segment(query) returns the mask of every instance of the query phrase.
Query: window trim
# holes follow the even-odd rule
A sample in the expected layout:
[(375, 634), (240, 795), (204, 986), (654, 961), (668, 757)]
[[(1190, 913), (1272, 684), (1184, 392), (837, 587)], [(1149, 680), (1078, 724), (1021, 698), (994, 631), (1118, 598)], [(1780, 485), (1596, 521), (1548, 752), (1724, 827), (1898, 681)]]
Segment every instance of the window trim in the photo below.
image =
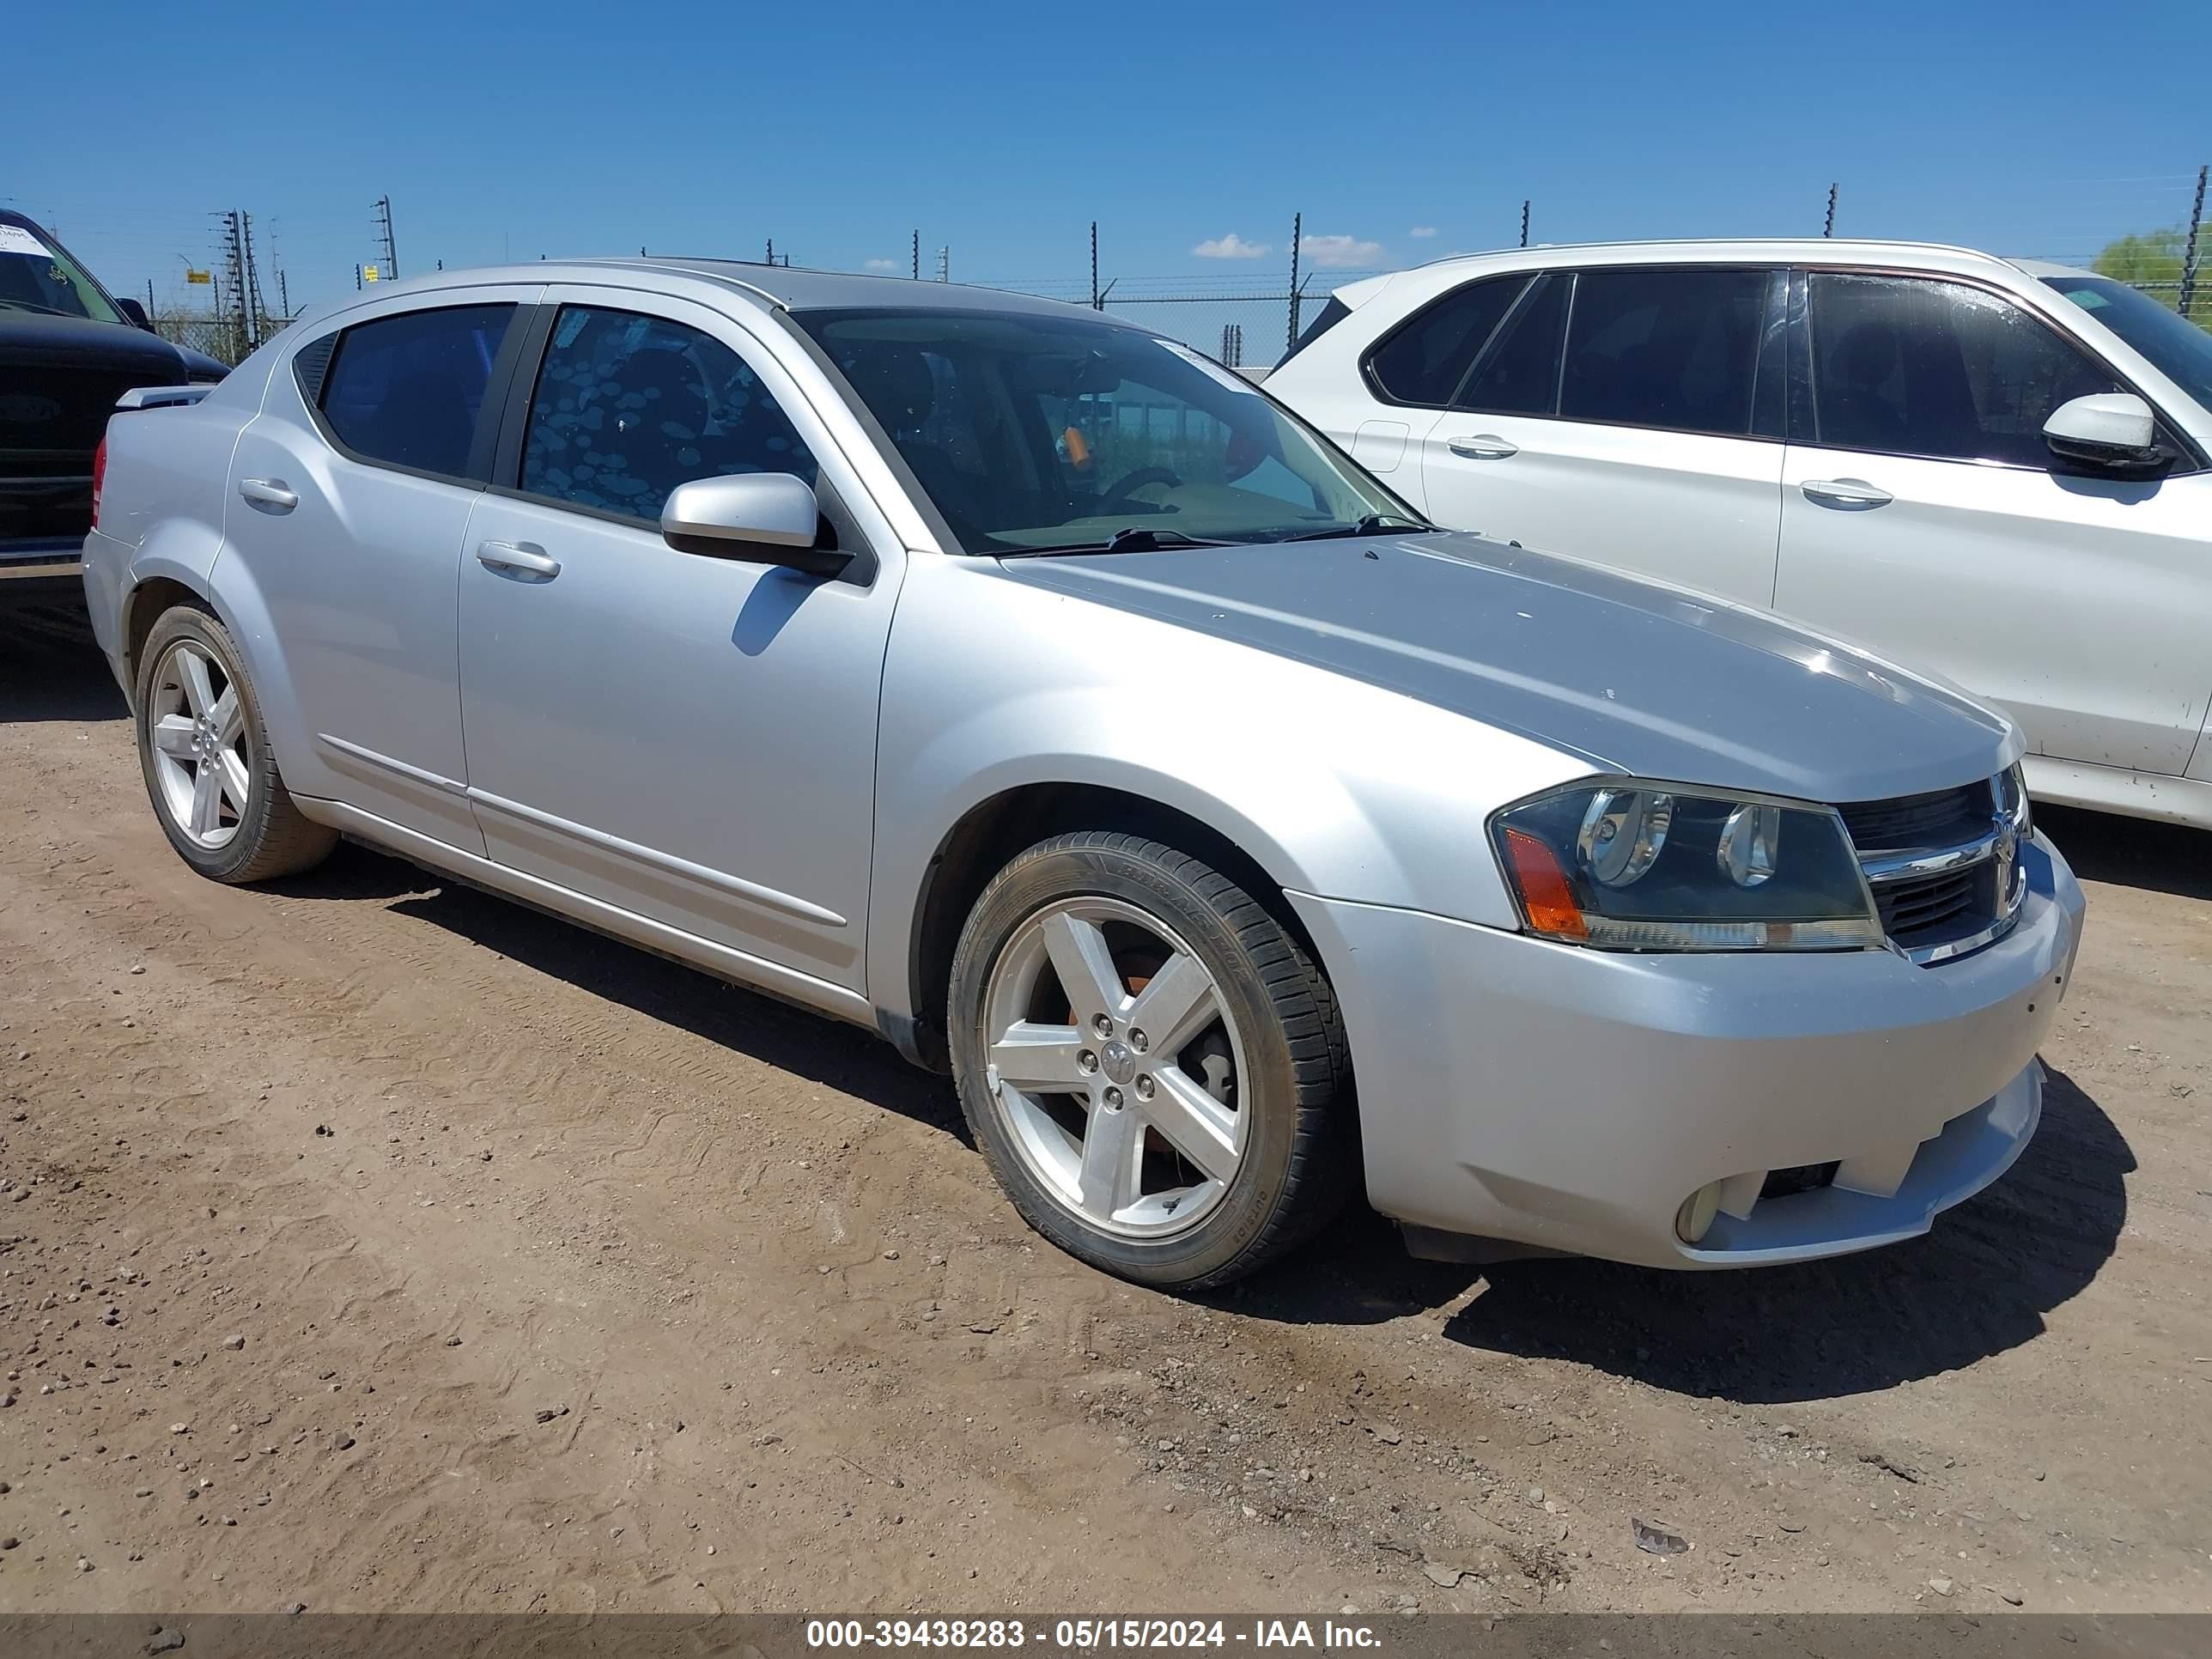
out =
[[(520, 356), (526, 313), (538, 308), (525, 300), (477, 298), (399, 308), (362, 318), (306, 342), (292, 352), (288, 365), (315, 431), (335, 453), (355, 465), (474, 490), (487, 488), (497, 434), (502, 429), (506, 411), (505, 391)], [(442, 311), (481, 309), (503, 306), (514, 313), (488, 373), (464, 473), (455, 474), (410, 466), (358, 451), (343, 441), (327, 418), (321, 404), (331, 386), (331, 371), (341, 361), (346, 335), (386, 321)], [(297, 358), (327, 339), (332, 345), (311, 399), (296, 370)]]
[(2109, 374), (2123, 390), (2142, 398), (2153, 411), (2160, 440), (2175, 454), (2176, 465), (2154, 476), (2155, 479), (2197, 475), (2212, 466), (2202, 448), (2170, 419), (2160, 403), (2148, 394), (2099, 348), (2002, 283), (1981, 276), (1903, 265), (1856, 262), (1793, 266), (1791, 319), (1796, 340), (1790, 351), (1791, 384), (1788, 398), (1789, 443), (1796, 447), (2046, 476), (2096, 478), (2103, 475), (2094, 469), (2065, 469), (2054, 455), (2051, 464), (2041, 465), (1983, 458), (1965, 458), (1829, 443), (1818, 439), (1813, 406), (1814, 390), (1809, 285), (1812, 276), (1851, 276), (1917, 281), (1972, 288), (2014, 307)]
[[(1531, 267), (1486, 274), (1454, 286), (1425, 301), (1367, 344), (1358, 359), (1358, 370), (1364, 386), (1375, 400), (1390, 407), (1447, 411), (1455, 408), (1451, 399), (1463, 386), (1468, 375), (1497, 333), (1514, 319), (1536, 279), (1548, 273), (1542, 268)], [(1477, 349), (1445, 401), (1439, 403), (1415, 402), (1388, 392), (1375, 371), (1373, 360), (1404, 333), (1442, 306), (1470, 289), (1485, 283), (1519, 281), (1520, 289), (1509, 302), (1504, 313)]]

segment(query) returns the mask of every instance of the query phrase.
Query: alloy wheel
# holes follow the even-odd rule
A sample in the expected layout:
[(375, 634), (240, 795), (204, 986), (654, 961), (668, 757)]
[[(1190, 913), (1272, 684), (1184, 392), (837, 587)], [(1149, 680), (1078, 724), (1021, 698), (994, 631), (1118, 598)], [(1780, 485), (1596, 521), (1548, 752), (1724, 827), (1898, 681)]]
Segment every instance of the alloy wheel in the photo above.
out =
[(246, 750), (246, 723), (237, 684), (219, 659), (197, 641), (186, 639), (174, 642), (158, 662), (153, 677), (148, 730), (161, 800), (173, 823), (197, 847), (210, 852), (230, 843), (247, 814), (252, 788), (252, 769)]
[(1242, 1042), (1215, 976), (1169, 927), (1136, 905), (1100, 896), (1057, 901), (1030, 915), (1010, 938), (993, 967), (984, 996), (988, 1094), (1022, 1158), (1051, 1195), (1088, 1225), (1117, 1237), (1152, 1241), (1183, 1232), (1202, 1222), (1227, 1193), (1245, 1154), (1249, 1121), (1241, 1097), (1247, 1070)]

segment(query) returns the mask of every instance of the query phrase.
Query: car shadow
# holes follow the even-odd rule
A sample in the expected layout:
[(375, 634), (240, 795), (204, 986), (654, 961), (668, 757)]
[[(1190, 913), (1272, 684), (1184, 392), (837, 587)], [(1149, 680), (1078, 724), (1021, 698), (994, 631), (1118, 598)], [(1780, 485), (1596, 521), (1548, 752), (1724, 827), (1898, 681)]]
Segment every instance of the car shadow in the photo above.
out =
[(495, 894), (488, 893), (367, 848), (346, 842), (319, 868), (270, 884), (271, 890), (306, 899), (385, 901), (395, 914), (422, 921), (579, 988), (781, 1070), (837, 1090), (973, 1144), (950, 1079), (913, 1067), (874, 1033), (772, 998)]
[(0, 722), (90, 722), (128, 718), (128, 707), (94, 641), (82, 603), (23, 603), (14, 599), (0, 584)]
[(1472, 1350), (1527, 1358), (1564, 1358), (1675, 1393), (1748, 1403), (1786, 1403), (1869, 1392), (1964, 1367), (2040, 1336), (2051, 1313), (2087, 1287), (2112, 1255), (2127, 1218), (2124, 1178), (2136, 1165), (2125, 1139), (2098, 1103), (2063, 1073), (2049, 1072), (2040, 1129), (2012, 1170), (1978, 1196), (1938, 1218), (1929, 1237), (1887, 1249), (1796, 1267), (1717, 1273), (1667, 1272), (1574, 1258), (1533, 1258), (1480, 1269), (1415, 1263), (1403, 1258), (1390, 1229), (1370, 1216), (1351, 1222), (1220, 1305), (1252, 1316), (1294, 1322), (1355, 1322), (1400, 1317), (1466, 1298), (1445, 1322), (1445, 1338)]
[(2212, 899), (2212, 830), (2069, 808), (2039, 805), (2035, 809), (2036, 827), (2049, 836), (2081, 879), (2132, 887), (2191, 899)]

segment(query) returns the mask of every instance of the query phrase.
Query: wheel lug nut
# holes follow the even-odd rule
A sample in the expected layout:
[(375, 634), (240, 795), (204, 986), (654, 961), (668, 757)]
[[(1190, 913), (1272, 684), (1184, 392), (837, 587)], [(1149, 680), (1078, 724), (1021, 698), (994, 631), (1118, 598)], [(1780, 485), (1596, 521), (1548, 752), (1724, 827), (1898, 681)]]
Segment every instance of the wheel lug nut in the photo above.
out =
[(1130, 1047), (1134, 1052), (1140, 1054), (1145, 1053), (1148, 1047), (1148, 1040), (1145, 1032), (1139, 1028), (1132, 1027), (1127, 1035), (1127, 1041)]
[(1149, 1075), (1141, 1075), (1135, 1080), (1134, 1090), (1139, 1100), (1150, 1101), (1154, 1096), (1157, 1088), (1153, 1079)]
[(1086, 1049), (1079, 1053), (1077, 1062), (1079, 1070), (1086, 1074), (1095, 1073), (1098, 1068), (1099, 1062), (1097, 1054), (1092, 1051)]
[(1117, 1086), (1109, 1085), (1104, 1091), (1103, 1097), (1106, 1107), (1109, 1109), (1120, 1109), (1123, 1104), (1123, 1097), (1121, 1090)]
[(1112, 1036), (1114, 1029), (1113, 1020), (1108, 1016), (1103, 1013), (1094, 1017), (1091, 1026), (1097, 1036), (1103, 1038)]

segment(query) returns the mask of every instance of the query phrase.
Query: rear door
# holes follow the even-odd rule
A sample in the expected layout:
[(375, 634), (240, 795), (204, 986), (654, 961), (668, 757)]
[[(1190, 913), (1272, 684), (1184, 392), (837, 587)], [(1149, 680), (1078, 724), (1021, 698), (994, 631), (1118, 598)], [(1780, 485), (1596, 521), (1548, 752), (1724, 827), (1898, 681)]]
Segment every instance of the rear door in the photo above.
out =
[[(1428, 510), (1442, 522), (1528, 545), (1635, 570), (1764, 606), (1771, 602), (1780, 513), (1783, 274), (1758, 268), (1620, 267), (1538, 273), (1517, 294), (1420, 440), (1420, 466)], [(1408, 329), (1404, 327), (1376, 354), (1376, 368)]]
[(271, 721), (295, 726), (294, 751), (281, 755), (289, 784), (298, 793), (337, 798), (385, 819), (480, 854), (483, 845), (467, 804), (458, 678), (456, 583), (465, 530), (488, 473), (501, 400), (520, 335), (514, 323), (541, 287), (474, 289), (395, 302), (302, 345), (271, 379), (261, 411), (244, 429), (233, 460), (223, 559), (243, 564), (266, 610), (292, 705)]
[(2206, 714), (2208, 639), (2212, 639), (2212, 476), (2188, 464), (2160, 478), (2120, 479), (2058, 463), (2042, 438), (2043, 422), (2063, 401), (2127, 387), (2111, 367), (2007, 295), (1973, 284), (1911, 274), (1813, 271), (1807, 277), (1809, 354), (1801, 356), (1786, 469), (1778, 609), (1937, 671), (2008, 709), (2027, 728), (2032, 751), (2075, 762), (2167, 775), (2183, 772)]

